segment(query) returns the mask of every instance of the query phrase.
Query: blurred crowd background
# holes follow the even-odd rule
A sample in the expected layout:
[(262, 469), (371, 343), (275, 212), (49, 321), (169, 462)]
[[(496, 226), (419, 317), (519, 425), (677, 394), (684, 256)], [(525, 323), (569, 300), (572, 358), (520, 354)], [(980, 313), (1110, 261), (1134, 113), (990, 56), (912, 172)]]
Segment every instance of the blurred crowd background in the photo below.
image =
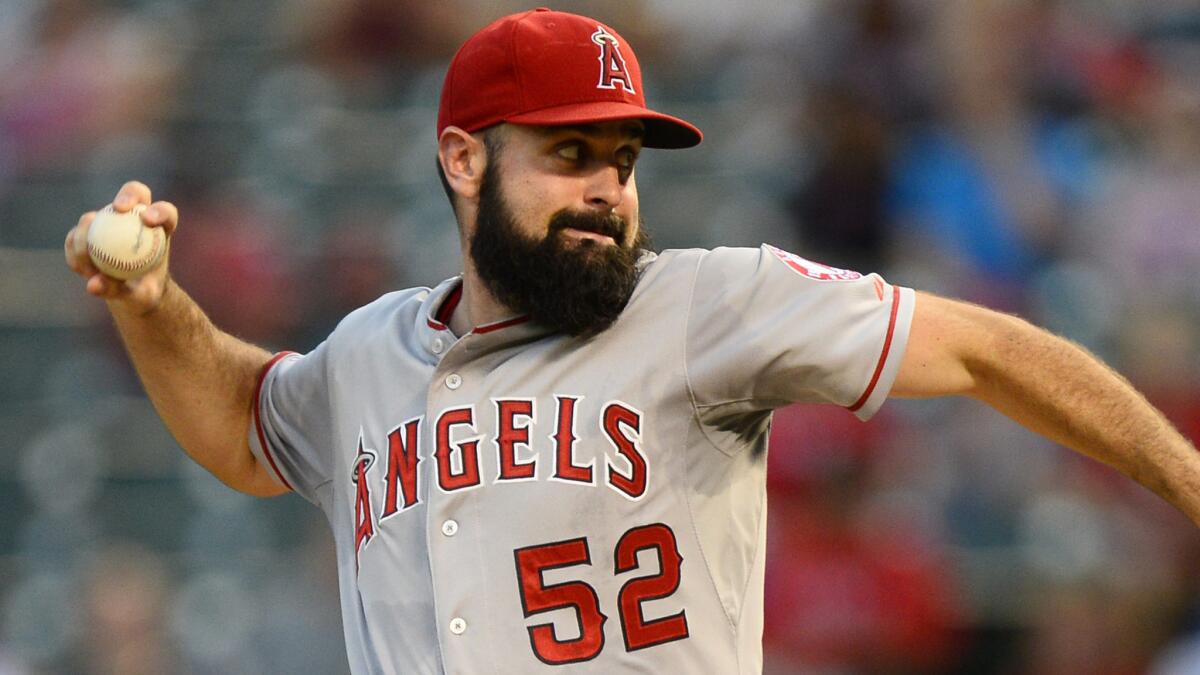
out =
[[(105, 205), (125, 180), (142, 179), (184, 214), (171, 257), (175, 274), (221, 327), (270, 348), (310, 349), (350, 310), (393, 288), (435, 284), (459, 269), (455, 227), (434, 171), (436, 101), (448, 60), (465, 36), (502, 14), (529, 7), (505, 0), (122, 0), (0, 0), (0, 674), (337, 673), (346, 671), (330, 537), (321, 513), (294, 496), (259, 501), (232, 493), (185, 459), (148, 404), (103, 309), (62, 264), (61, 239), (82, 212)], [(649, 0), (581, 0), (554, 5), (608, 21), (638, 49), (651, 104), (697, 123), (708, 137), (697, 150), (646, 153), (638, 167), (643, 211), (658, 248), (771, 243), (818, 260), (1017, 313), (1085, 345), (1125, 373), (1194, 440), (1200, 431), (1200, 4), (1179, 0)], [(1182, 516), (1112, 471), (1037, 438), (977, 403), (949, 400), (890, 403), (867, 425), (840, 410), (798, 406), (777, 413), (772, 450), (766, 650), (767, 673), (983, 673), (1127, 675), (1200, 673), (1200, 535)]]

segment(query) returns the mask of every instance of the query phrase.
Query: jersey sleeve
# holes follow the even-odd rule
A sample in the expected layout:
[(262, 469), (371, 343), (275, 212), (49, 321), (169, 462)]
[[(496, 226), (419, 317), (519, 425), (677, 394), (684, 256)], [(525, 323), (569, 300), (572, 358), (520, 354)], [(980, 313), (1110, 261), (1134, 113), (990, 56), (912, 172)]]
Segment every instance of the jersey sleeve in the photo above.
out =
[(271, 473), (279, 483), (319, 506), (316, 489), (330, 479), (332, 458), (330, 454), (332, 430), (328, 395), (326, 361), (327, 343), (323, 343), (314, 350), (303, 356), (290, 352), (280, 352), (263, 368), (255, 394), (252, 419), (249, 431), (249, 444), (258, 461), (268, 466)]
[(795, 402), (825, 402), (844, 406), (864, 421), (875, 413), (887, 397), (903, 356), (913, 312), (915, 293), (910, 289), (890, 285), (876, 274), (864, 275), (821, 265), (766, 244), (757, 249), (724, 248), (705, 253), (697, 267), (687, 321), (685, 355), (687, 372), (695, 403), (701, 411), (724, 407), (750, 412), (769, 409)]

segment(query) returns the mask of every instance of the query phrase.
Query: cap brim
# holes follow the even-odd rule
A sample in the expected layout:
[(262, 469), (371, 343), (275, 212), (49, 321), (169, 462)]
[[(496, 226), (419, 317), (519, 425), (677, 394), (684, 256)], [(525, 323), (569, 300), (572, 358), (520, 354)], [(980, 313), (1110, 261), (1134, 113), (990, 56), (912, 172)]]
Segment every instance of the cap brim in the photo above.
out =
[(643, 147), (666, 149), (678, 149), (696, 146), (703, 140), (703, 134), (697, 127), (681, 119), (632, 104), (615, 102), (590, 102), (551, 107), (507, 117), (505, 121), (515, 124), (528, 125), (558, 125), (587, 124), (606, 121), (636, 119), (644, 121), (646, 131), (643, 141)]

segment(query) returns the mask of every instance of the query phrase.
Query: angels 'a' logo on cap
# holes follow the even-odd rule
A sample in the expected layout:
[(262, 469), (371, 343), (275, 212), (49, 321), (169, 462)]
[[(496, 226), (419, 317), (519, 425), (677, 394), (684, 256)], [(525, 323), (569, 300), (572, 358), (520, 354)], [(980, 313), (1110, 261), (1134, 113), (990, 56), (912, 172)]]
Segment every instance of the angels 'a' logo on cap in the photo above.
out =
[(600, 48), (599, 60), (601, 64), (600, 77), (596, 88), (603, 89), (615, 89), (618, 81), (625, 91), (631, 94), (635, 94), (632, 78), (627, 69), (625, 60), (620, 51), (620, 44), (616, 37), (610, 33), (602, 26), (597, 26), (597, 31), (590, 37)]

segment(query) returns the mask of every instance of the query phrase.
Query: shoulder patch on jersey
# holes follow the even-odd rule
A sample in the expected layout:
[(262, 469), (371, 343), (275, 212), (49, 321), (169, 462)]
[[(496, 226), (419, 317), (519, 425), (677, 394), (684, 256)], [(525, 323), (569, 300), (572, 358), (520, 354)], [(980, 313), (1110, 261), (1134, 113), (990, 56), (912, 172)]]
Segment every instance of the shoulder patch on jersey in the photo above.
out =
[(811, 261), (792, 253), (783, 250), (769, 244), (765, 244), (766, 248), (770, 251), (786, 265), (803, 276), (818, 281), (848, 281), (860, 279), (863, 275), (854, 271), (837, 268)]

